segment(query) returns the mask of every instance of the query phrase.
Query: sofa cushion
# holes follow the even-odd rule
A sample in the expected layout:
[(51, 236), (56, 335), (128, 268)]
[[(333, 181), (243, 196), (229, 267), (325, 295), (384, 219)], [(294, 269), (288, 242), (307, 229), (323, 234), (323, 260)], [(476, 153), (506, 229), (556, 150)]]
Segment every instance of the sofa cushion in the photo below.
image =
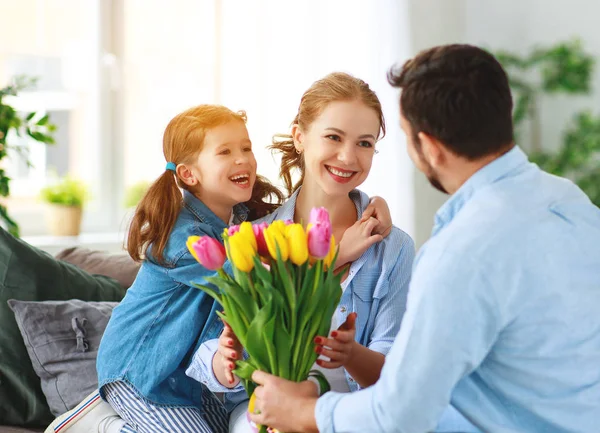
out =
[(34, 370), (14, 315), (6, 302), (10, 299), (33, 301), (79, 299), (86, 301), (120, 301), (125, 293), (125, 289), (114, 279), (102, 276), (94, 276), (70, 264), (58, 260), (46, 253), (12, 236), (4, 230), (0, 228), (0, 424), (27, 426), (46, 426), (53, 418), (41, 388), (40, 381)]
[(74, 265), (86, 271), (91, 274), (97, 274), (111, 277), (118, 281), (124, 288), (129, 288), (135, 279), (141, 265), (135, 262), (128, 254), (112, 254), (100, 251), (96, 251), (80, 247), (72, 247), (61, 251), (56, 256), (57, 259), (65, 261)]
[(8, 304), (13, 311), (34, 369), (41, 380), (41, 386), (51, 411), (57, 416), (73, 408), (97, 387), (96, 361), (99, 344), (113, 309), (119, 303), (107, 302), (86, 302), (79, 300), (38, 302), (9, 300)]

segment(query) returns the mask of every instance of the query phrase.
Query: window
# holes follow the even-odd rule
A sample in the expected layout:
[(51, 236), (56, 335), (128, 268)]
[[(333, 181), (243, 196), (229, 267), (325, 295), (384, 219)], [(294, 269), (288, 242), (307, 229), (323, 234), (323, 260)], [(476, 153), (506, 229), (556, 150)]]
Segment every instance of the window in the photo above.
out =
[(277, 182), (279, 164), (266, 149), (274, 133), (287, 132), (303, 92), (315, 80), (332, 71), (343, 70), (365, 79), (379, 95), (386, 113), (388, 136), (380, 143), (371, 174), (363, 188), (369, 193), (386, 197), (395, 220), (405, 228), (412, 224), (412, 189), (412, 169), (404, 148), (398, 124), (397, 94), (386, 82), (387, 68), (408, 55), (407, 11), (404, 2), (385, 0), (366, 5), (362, 0), (286, 2), (271, 0), (248, 2), (232, 0), (175, 0), (171, 2), (134, 0), (105, 1), (101, 0), (0, 0), (0, 15), (12, 17), (0, 26), (0, 40), (11, 41), (0, 48), (0, 84), (19, 72), (41, 77), (37, 90), (22, 94), (15, 103), (23, 108), (47, 111), (58, 125), (57, 146), (48, 147), (22, 142), (31, 148), (33, 169), (12, 158), (8, 168), (14, 178), (9, 210), (21, 224), (23, 234), (41, 234), (45, 228), (39, 222), (43, 206), (35, 197), (52, 173), (70, 173), (85, 180), (92, 190), (92, 199), (84, 213), (84, 231), (125, 231), (128, 214), (122, 203), (126, 190), (141, 181), (153, 181), (164, 169), (162, 134), (169, 120), (182, 110), (201, 103), (216, 103), (247, 111), (249, 128), (261, 174)]

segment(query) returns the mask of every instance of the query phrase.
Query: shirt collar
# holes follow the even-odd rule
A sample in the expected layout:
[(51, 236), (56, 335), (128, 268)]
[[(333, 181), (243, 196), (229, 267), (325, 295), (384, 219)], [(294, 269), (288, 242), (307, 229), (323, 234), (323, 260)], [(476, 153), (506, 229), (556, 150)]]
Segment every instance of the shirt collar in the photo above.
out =
[[(298, 195), (302, 187), (299, 187), (279, 208), (277, 212), (277, 219), (284, 220), (294, 220), (295, 210)], [(369, 202), (368, 196), (357, 189), (353, 189), (349, 195), (357, 208), (358, 219), (360, 219), (364, 210), (367, 206)]]
[[(210, 225), (219, 229), (227, 228), (227, 224), (217, 216), (200, 200), (193, 194), (186, 190), (184, 190), (183, 200), (184, 206), (202, 222)], [(246, 220), (248, 215), (248, 208), (243, 204), (238, 204), (233, 207), (233, 223), (238, 224)]]
[(434, 225), (432, 235), (433, 236), (452, 221), (458, 213), (477, 191), (503, 178), (518, 167), (528, 163), (528, 159), (526, 155), (519, 146), (514, 146), (511, 150), (483, 167), (471, 176), (442, 206), (435, 215)]

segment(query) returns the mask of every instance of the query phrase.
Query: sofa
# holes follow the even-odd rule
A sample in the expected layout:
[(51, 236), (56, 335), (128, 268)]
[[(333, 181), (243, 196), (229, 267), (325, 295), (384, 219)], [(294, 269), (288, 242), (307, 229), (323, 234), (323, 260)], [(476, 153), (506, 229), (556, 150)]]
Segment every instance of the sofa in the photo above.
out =
[(95, 361), (99, 343), (111, 313), (135, 278), (140, 266), (124, 254), (112, 254), (75, 247), (63, 250), (54, 257), (25, 243), (0, 228), (0, 343), (0, 433), (42, 432), (55, 416), (72, 408), (96, 387)]

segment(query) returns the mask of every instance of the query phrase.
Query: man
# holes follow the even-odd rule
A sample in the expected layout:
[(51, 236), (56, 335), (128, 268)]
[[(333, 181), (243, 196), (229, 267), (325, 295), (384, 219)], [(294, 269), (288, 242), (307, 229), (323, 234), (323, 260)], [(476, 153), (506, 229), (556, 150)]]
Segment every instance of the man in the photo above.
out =
[(484, 432), (595, 432), (600, 417), (600, 211), (573, 183), (540, 171), (514, 143), (511, 117), (512, 100), (506, 74), (491, 54), (469, 45), (450, 45), (428, 49), (389, 74), (390, 84), (402, 89), (400, 123), (408, 138), (408, 153), (418, 169), (425, 173), (433, 186), (451, 196), (436, 215), (431, 239), (424, 245), (417, 256), (401, 331), (388, 355), (380, 379), (374, 386), (351, 394), (328, 393), (317, 399), (314, 383), (294, 384), (257, 371), (254, 376), (258, 386), (254, 421), (287, 431), (356, 432), (424, 432), (433, 430), (449, 402)]

